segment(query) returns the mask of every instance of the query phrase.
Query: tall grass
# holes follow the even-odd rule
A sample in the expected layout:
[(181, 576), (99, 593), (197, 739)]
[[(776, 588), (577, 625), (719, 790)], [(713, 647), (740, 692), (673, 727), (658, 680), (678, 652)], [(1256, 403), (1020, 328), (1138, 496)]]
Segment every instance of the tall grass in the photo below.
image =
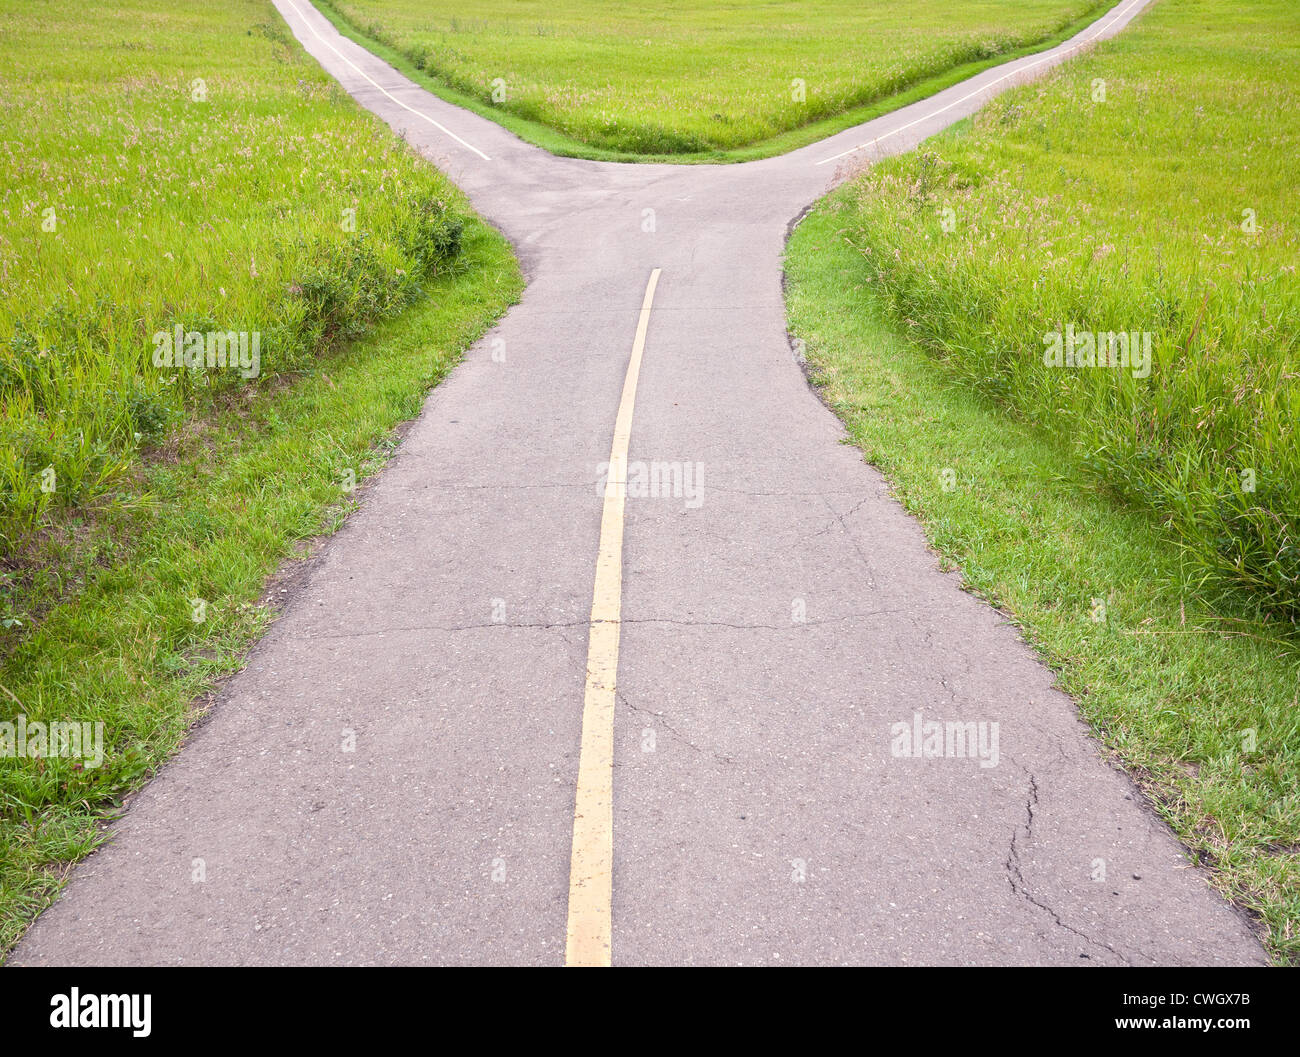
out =
[[(31, 540), (68, 513), (109, 503), (144, 451), (221, 397), (311, 363), (321, 350), (409, 303), (459, 248), (461, 219), (443, 206), (449, 184), (364, 114), (299, 50), (267, 0), (124, 2), (94, 12), (49, 0), (0, 0), (6, 60), (0, 70), (0, 554), (12, 567)], [(261, 377), (244, 380), (240, 371), (155, 367), (153, 335), (179, 324), (187, 330), (258, 333)]]
[(528, 120), (539, 122), (594, 148), (639, 154), (676, 155), (744, 147), (889, 97), (956, 66), (985, 59), (1049, 38), (1070, 24), (1108, 6), (1108, 0), (962, 0), (857, 0), (774, 0), (760, 4), (721, 3), (716, 0), (668, 0), (642, 5), (602, 0), (331, 0), (328, 4), (357, 31), (400, 52), (418, 68), (454, 90)]
[[(1162, 0), (1122, 35), (1039, 84), (1018, 88), (918, 153), (876, 164), (856, 179), (845, 234), (861, 251), (865, 272), (900, 320), (958, 375), (1074, 445), (1078, 458), (1116, 492), (1151, 509), (1184, 546), (1206, 589), (1244, 589), (1268, 614), (1300, 620), (1300, 359), (1296, 159), (1300, 152), (1300, 27), (1290, 0)], [(1070, 327), (1089, 332), (1151, 332), (1152, 370), (1049, 365), (1046, 336)]]

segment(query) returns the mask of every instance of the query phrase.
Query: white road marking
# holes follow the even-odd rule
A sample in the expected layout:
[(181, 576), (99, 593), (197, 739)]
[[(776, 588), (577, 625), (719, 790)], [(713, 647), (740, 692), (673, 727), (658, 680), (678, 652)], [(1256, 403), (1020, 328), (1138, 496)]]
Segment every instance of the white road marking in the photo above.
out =
[[(1003, 75), (986, 85), (917, 119), (872, 140), (858, 145), (833, 156), (814, 163), (818, 166), (833, 162), (855, 152), (874, 145), (948, 110), (991, 89), (996, 85), (1012, 77), (1022, 74), (1042, 64), (1053, 60), (1064, 61), (1064, 56), (1054, 56), (1050, 55)], [(1098, 35), (1133, 8), (1146, 4), (1150, 0), (1134, 0), (1121, 10), (1116, 11), (1108, 21), (1097, 26), (1091, 36), (1076, 43), (1069, 51), (1075, 51), (1094, 41)]]
[(303, 13), (292, 0), (284, 0), (302, 20), (307, 29), (322, 43), (333, 52), (358, 74), (390, 100), (406, 110), (425, 120), (442, 132), (486, 161), (491, 161), (490, 157), (445, 127), (428, 115), (398, 99), (377, 83), (336, 48), (314, 28)]

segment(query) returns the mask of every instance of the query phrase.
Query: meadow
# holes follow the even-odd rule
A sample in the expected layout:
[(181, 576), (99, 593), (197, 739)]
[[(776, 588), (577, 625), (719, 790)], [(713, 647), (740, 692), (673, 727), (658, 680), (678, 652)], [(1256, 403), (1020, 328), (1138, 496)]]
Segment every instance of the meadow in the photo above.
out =
[[(261, 379), (302, 367), (332, 342), (358, 334), (369, 322), (418, 298), (423, 281), (456, 256), (462, 220), (444, 206), (452, 187), (358, 109), (300, 53), (272, 7), (261, 0), (240, 0), (230, 5), (124, 3), (97, 15), (93, 36), (79, 10), (51, 2), (3, 4), (7, 61), (0, 80), (0, 543), (10, 561), (66, 511), (107, 505), (142, 454), (220, 397), (237, 400)], [(154, 334), (182, 332), (258, 335), (258, 371), (208, 363), (178, 370), (159, 360)]]
[[(518, 295), (522, 282), (507, 243), (473, 214), (459, 190), (356, 105), (298, 47), (267, 0), (128, 2), (101, 9), (25, 0), (0, 0), (7, 59), (0, 77), (0, 721), (102, 723), (104, 758), (97, 767), (66, 756), (0, 755), (0, 957), (57, 890), (70, 865), (102, 840), (101, 821), (172, 752), (273, 616), (280, 595), (266, 589), (277, 569), (285, 576), (355, 506), (357, 485), (384, 464), (401, 422), (417, 414), (427, 391)], [(160, 365), (162, 340), (176, 329), (204, 336), (201, 357)], [(206, 333), (245, 335), (243, 363), (208, 364)]]
[(955, 4), (947, 0), (863, 0), (783, 0), (741, 5), (676, 1), (634, 6), (609, 0), (471, 0), (330, 0), (320, 6), (361, 37), (393, 50), (429, 78), (430, 85), (453, 100), (540, 126), (510, 125), (520, 134), (556, 152), (573, 153), (576, 145), (617, 154), (667, 156), (714, 154), (760, 144), (797, 129), (818, 126), (807, 141), (830, 132), (829, 120), (844, 128), (867, 116), (859, 111), (938, 77), (966, 75), (973, 66), (1055, 38), (1110, 5), (1104, 0), (979, 0)]
[[(1147, 509), (1184, 549), (1198, 590), (1248, 601), (1253, 614), (1293, 625), (1300, 616), (1300, 351), (1298, 343), (1300, 220), (1296, 210), (1295, 160), (1300, 151), (1300, 28), (1289, 0), (1237, 5), (1227, 0), (1161, 0), (1117, 38), (1037, 84), (1018, 88), (913, 154), (871, 165), (853, 182), (840, 223), (860, 257), (861, 273), (890, 307), (894, 317), (959, 380), (993, 396), (1010, 411), (1069, 444), (1078, 462), (1121, 499)], [(1145, 371), (1117, 340), (1112, 364), (1110, 333), (1126, 332), (1135, 348), (1150, 342), (1151, 362)]]

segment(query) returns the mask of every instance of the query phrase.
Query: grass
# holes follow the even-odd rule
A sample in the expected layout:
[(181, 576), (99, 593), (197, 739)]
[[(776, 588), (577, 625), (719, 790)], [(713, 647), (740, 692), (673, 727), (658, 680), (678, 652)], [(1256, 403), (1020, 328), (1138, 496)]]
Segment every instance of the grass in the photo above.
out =
[[(947, 369), (1070, 446), (1074, 460), (1117, 494), (1150, 510), (1186, 553), (1205, 594), (1247, 597), (1261, 615), (1293, 626), (1300, 617), (1300, 318), (1300, 226), (1295, 207), (1294, 161), (1300, 150), (1300, 25), (1288, 0), (1238, 5), (1229, 0), (1161, 0), (1117, 38), (1039, 84), (1018, 88), (912, 155), (882, 162), (863, 173), (844, 197), (843, 223), (869, 280), (891, 312)], [(1063, 366), (1049, 361), (1055, 337), (1070, 330), (1150, 334), (1153, 360), (1148, 377), (1136, 366)]]
[[(105, 759), (99, 768), (65, 756), (0, 756), (0, 956), (53, 897), (70, 865), (99, 842), (101, 821), (175, 749), (220, 679), (233, 671), (275, 611), (265, 584), (285, 560), (303, 556), (313, 535), (335, 529), (355, 502), (348, 486), (377, 469), (396, 442), (395, 426), (418, 413), (423, 397), (523, 288), (505, 239), (474, 217), (460, 193), (327, 83), (280, 35), (269, 3), (238, 2), (217, 6), (177, 0), (163, 12), (150, 5), (89, 14), (58, 6), (6, 5), (8, 41), (24, 58), (7, 67), (0, 167), (8, 167), (0, 255), (9, 269), (0, 314), (12, 370), (15, 332), (39, 337), (39, 373), (7, 379), (0, 411), (6, 461), (38, 467), (25, 436), (108, 453), (92, 475), (56, 460), (59, 489), (24, 523), (8, 493), (1, 587), (7, 617), (0, 648), (0, 720), (103, 722)], [(263, 373), (256, 380), (153, 371), (147, 334), (158, 314), (263, 330)], [(200, 70), (209, 70), (208, 98), (221, 112), (196, 117), (181, 90)], [(148, 438), (136, 438), (130, 394), (144, 394), (161, 419)], [(57, 238), (41, 241), (38, 207), (50, 200), (61, 218)], [(40, 314), (43, 291), (65, 299), (66, 328)], [(357, 231), (340, 230), (339, 212), (356, 206)], [(39, 322), (20, 332), (13, 321), (25, 311)], [(316, 290), (315, 303), (289, 287)]]
[(552, 153), (605, 160), (738, 161), (790, 151), (933, 92), (1000, 61), (1044, 47), (1067, 37), (1110, 5), (1106, 0), (966, 0), (913, 0), (905, 6), (883, 0), (778, 0), (748, 5), (670, 0), (645, 7), (589, 0), (544, 3), (539, 0), (323, 0), (317, 6), (343, 31), (446, 99), (489, 117)]
[(812, 377), (867, 459), (886, 473), (903, 504), (921, 519), (936, 550), (961, 568), (967, 588), (1007, 610), (1054, 670), (1102, 741), (1136, 780), (1184, 844), (1210, 869), (1214, 887), (1255, 914), (1264, 941), (1279, 962), (1300, 962), (1300, 646), (1273, 625), (1226, 616), (1200, 598), (1186, 578), (1185, 557), (1144, 512), (1115, 501), (1081, 465), (1069, 441), (1038, 423), (1009, 419), (1003, 406), (967, 383), (963, 372), (928, 356), (896, 322), (861, 252), (858, 189), (845, 188), (828, 198), (796, 229), (787, 249), (787, 302), (791, 331), (805, 341)]
[[(267, 0), (237, 0), (217, 6), (183, 0), (165, 6), (130, 0), (90, 19), (84, 10), (59, 3), (0, 0), (8, 60), (0, 74), (0, 467), (0, 548), (11, 558), (70, 511), (106, 505), (145, 451), (219, 396), (311, 363), (321, 350), (419, 298), (422, 284), (456, 255), (462, 220), (445, 206), (453, 187), (351, 102), (297, 47)], [(186, 331), (246, 334), (246, 368), (173, 369), (158, 359), (155, 338), (179, 325)], [(0, 614), (6, 622), (26, 618), (11, 609)]]

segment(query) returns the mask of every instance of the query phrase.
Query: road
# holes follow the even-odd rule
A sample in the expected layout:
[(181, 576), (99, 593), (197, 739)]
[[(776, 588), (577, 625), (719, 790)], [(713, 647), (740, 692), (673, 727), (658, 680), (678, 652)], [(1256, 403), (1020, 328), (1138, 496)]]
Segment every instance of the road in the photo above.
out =
[[(345, 88), (448, 174), (515, 246), (529, 283), (524, 297), (435, 392), (361, 507), (315, 559), (304, 584), (183, 750), (142, 793), (16, 950), (15, 964), (1225, 964), (1267, 960), (1243, 917), (1219, 898), (1125, 776), (1107, 764), (1069, 699), (1003, 615), (965, 592), (806, 384), (785, 331), (781, 260), (789, 224), (857, 164), (912, 147), (1002, 91), (1122, 29), (1147, 0), (1127, 0), (1066, 45), (984, 72), (933, 97), (784, 156), (735, 166), (626, 165), (552, 157), (488, 121), (435, 98), (338, 33), (304, 0), (275, 0), (296, 37)], [(959, 757), (960, 738), (934, 756), (896, 755), (898, 736), (920, 721), (984, 733), (983, 755)]]

